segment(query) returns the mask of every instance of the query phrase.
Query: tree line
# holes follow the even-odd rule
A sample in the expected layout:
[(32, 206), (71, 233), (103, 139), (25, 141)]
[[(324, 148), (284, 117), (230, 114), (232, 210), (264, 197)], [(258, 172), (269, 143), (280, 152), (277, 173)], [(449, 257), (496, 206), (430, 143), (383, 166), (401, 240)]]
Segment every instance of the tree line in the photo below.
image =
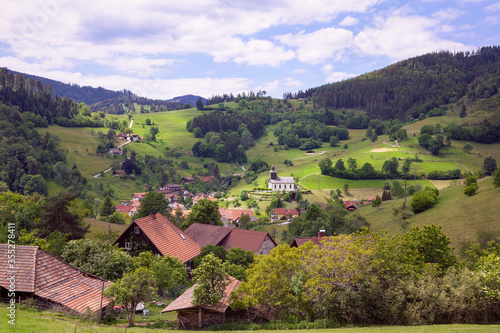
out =
[(456, 102), (466, 95), (469, 99), (487, 98), (496, 93), (500, 82), (500, 71), (499, 66), (500, 46), (483, 47), (476, 51), (451, 53), (447, 51), (431, 53), (405, 60), (376, 71), (351, 79), (336, 83), (328, 84), (296, 94), (286, 93), (286, 98), (306, 98), (311, 97), (324, 108), (360, 108), (365, 110), (370, 117), (380, 119), (405, 119), (410, 115), (417, 119), (421, 113), (426, 114), (431, 110), (447, 104)]

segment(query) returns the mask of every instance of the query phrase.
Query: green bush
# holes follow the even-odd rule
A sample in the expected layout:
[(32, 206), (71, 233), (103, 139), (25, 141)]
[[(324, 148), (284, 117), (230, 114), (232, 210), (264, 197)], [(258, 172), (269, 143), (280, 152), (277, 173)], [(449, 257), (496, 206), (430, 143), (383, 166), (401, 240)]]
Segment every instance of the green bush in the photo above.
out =
[(411, 205), (412, 211), (416, 214), (420, 213), (430, 208), (435, 204), (436, 200), (436, 196), (434, 191), (426, 190), (419, 192), (414, 195), (410, 205)]

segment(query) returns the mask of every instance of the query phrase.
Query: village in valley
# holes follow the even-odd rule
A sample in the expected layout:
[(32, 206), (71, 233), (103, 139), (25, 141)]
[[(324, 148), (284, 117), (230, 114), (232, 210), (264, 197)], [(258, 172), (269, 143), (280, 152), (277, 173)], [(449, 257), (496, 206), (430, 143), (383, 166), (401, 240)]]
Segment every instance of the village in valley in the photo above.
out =
[(147, 1), (17, 1), (4, 5), (0, 11), (0, 283), (0, 332), (58, 332), (137, 333), (170, 331), (347, 332), (500, 332), (500, 48), (497, 43), (500, 20), (500, 0), (401, 3), (390, 1), (271, 1), (255, 3), (235, 0), (183, 2)]

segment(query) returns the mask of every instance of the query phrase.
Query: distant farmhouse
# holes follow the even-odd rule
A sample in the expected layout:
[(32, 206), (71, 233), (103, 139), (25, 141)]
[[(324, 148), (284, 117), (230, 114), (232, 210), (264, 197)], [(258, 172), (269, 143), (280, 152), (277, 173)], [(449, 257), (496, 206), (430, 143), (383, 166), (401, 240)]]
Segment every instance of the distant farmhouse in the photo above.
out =
[(297, 187), (294, 182), (294, 178), (292, 177), (278, 177), (277, 173), (276, 173), (274, 165), (271, 167), (270, 176), (268, 182), (268, 188), (273, 191), (283, 191), (289, 192), (296, 191)]

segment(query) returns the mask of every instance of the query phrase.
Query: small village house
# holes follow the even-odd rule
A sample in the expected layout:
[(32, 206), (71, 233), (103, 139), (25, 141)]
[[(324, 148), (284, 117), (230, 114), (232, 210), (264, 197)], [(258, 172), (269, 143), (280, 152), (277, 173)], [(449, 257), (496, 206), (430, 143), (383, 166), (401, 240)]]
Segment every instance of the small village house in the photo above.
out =
[(176, 257), (189, 268), (192, 268), (192, 260), (200, 254), (201, 247), (188, 234), (177, 227), (164, 216), (158, 213), (155, 213), (148, 216), (138, 219), (131, 223), (128, 227), (112, 245), (118, 244), (119, 247), (131, 252), (136, 253), (146, 251), (151, 251), (155, 255)]
[(275, 222), (279, 220), (283, 220), (292, 219), (299, 216), (299, 212), (295, 209), (279, 208), (275, 208), (270, 211), (270, 220), (271, 222)]
[(194, 223), (186, 229), (185, 233), (198, 243), (201, 248), (209, 244), (224, 247), (226, 251), (234, 247), (252, 251), (257, 254), (269, 254), (271, 250), (277, 246), (276, 242), (273, 239), (267, 232), (229, 228), (227, 227), (204, 224)]
[(240, 281), (231, 277), (229, 283), (226, 287), (223, 298), (218, 303), (207, 305), (194, 306), (192, 303), (194, 299), (193, 294), (195, 286), (193, 286), (188, 289), (179, 297), (162, 310), (162, 313), (176, 311), (177, 313), (178, 329), (194, 329), (219, 324), (225, 323), (228, 317), (236, 316), (229, 307), (231, 293), (239, 287)]

